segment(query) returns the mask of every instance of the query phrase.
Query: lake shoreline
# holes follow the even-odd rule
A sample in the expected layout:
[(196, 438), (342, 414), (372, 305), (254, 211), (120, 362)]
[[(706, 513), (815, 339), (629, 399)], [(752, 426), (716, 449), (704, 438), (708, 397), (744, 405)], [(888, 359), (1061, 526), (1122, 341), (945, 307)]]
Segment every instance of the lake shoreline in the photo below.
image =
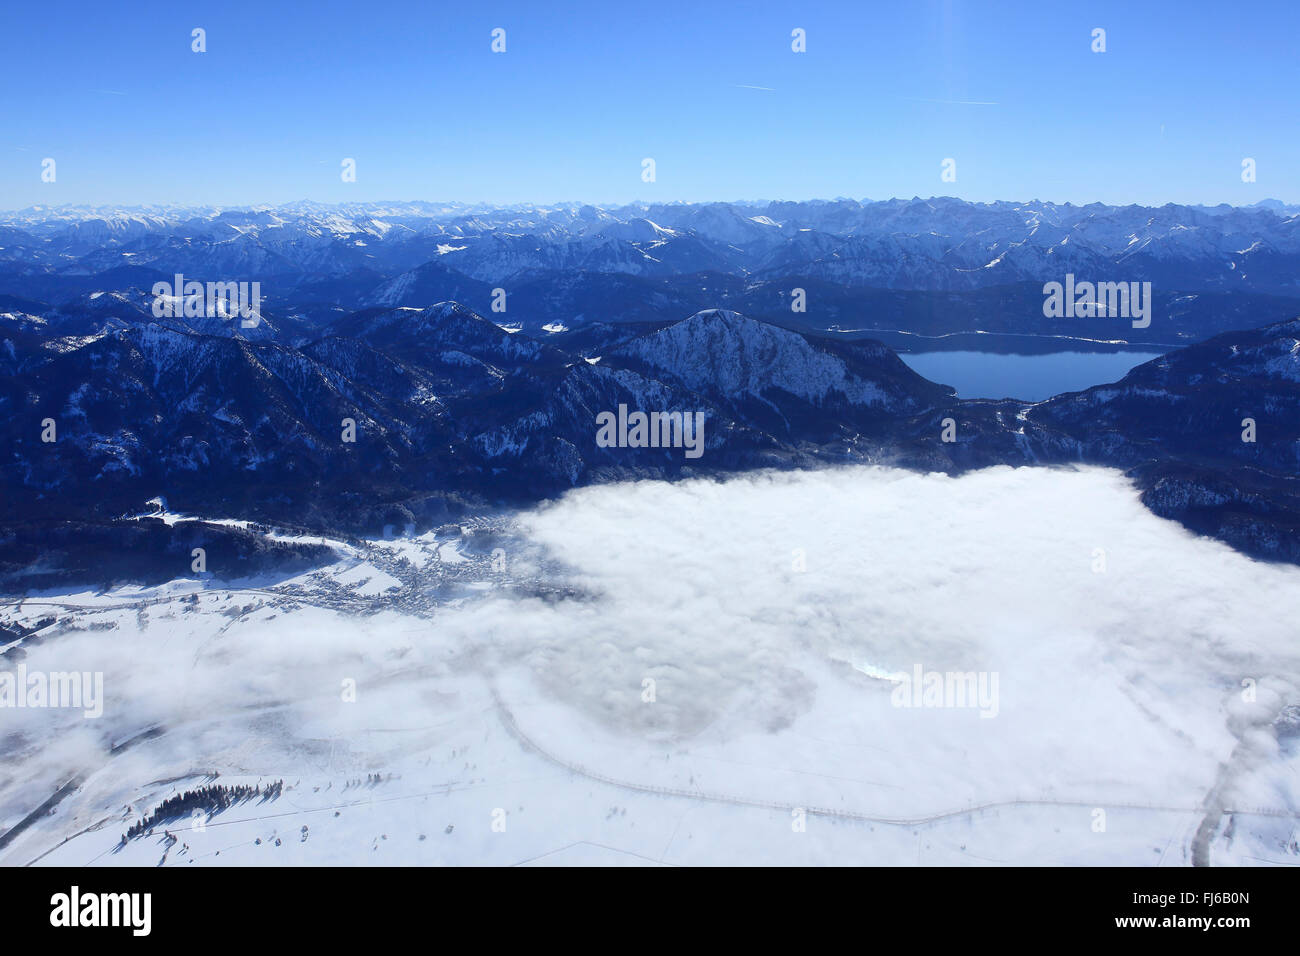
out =
[(967, 350), (946, 350), (900, 353), (899, 357), (910, 368), (928, 380), (955, 388), (959, 399), (1012, 399), (1038, 403), (1056, 395), (1119, 381), (1135, 367), (1159, 357), (1162, 353), (1148, 351), (1114, 350), (1105, 352), (1072, 350), (1030, 355)]

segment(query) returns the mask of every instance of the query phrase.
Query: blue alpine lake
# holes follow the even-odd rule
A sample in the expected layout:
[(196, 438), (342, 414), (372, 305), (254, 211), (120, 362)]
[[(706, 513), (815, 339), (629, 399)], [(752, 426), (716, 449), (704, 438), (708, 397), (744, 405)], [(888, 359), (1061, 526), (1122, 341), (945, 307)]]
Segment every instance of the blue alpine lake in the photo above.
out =
[(1117, 381), (1133, 368), (1157, 357), (1162, 353), (1126, 351), (1118, 352), (1059, 352), (1033, 355), (1005, 354), (971, 351), (939, 351), (918, 353), (900, 353), (900, 358), (917, 373), (932, 381), (954, 387), (959, 398), (1012, 398), (1028, 401), (1042, 401), (1054, 395)]

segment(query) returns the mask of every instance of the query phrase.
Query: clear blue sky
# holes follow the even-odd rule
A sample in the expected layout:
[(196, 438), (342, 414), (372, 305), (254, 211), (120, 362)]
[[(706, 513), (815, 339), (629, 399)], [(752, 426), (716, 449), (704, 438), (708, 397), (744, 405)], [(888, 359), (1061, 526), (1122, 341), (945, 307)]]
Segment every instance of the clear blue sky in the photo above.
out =
[[(7, 3), (0, 26), (0, 210), (37, 204), (181, 202), (235, 204), (274, 202), (413, 199), (505, 202), (782, 199), (951, 195), (978, 201), (1037, 198), (1058, 201), (1247, 203), (1269, 197), (1300, 203), (1300, 1), (1159, 0), (1092, 3), (979, 0), (843, 0), (839, 2), (383, 2), (83, 3)], [(797, 26), (807, 31), (807, 53), (792, 53), (790, 33)], [(1258, 182), (1241, 182), (1242, 157), (1257, 159)], [(207, 53), (190, 52), (193, 27), (207, 29)], [(505, 28), (508, 52), (492, 54), (490, 31)], [(1093, 27), (1106, 29), (1107, 53), (1090, 51)], [(44, 157), (57, 160), (57, 182), (39, 181)], [(357, 161), (357, 182), (339, 180), (344, 156)], [(657, 182), (641, 182), (642, 158), (657, 162)], [(955, 158), (957, 182), (941, 182), (940, 163)]]

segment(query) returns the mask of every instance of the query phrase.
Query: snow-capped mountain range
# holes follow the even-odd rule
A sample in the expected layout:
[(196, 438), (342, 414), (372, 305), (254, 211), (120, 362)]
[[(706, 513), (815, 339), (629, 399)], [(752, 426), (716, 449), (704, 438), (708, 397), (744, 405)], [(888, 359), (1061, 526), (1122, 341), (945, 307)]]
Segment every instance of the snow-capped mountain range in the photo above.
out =
[(1269, 200), (1247, 207), (1064, 205), (1037, 201), (978, 204), (950, 198), (904, 200), (623, 205), (609, 208), (575, 204), (505, 207), (418, 203), (320, 205), (313, 203), (242, 209), (159, 207), (111, 209), (36, 207), (0, 216), (0, 260), (9, 274), (87, 276), (122, 267), (269, 278), (342, 277), (368, 272), (378, 277), (364, 293), (377, 304), (394, 297), (408, 271), (434, 261), (470, 279), (491, 283), (517, 283), (533, 273), (552, 271), (611, 273), (652, 278), (718, 272), (758, 281), (795, 275), (857, 286), (893, 289), (966, 290), (1030, 280), (1046, 281), (1068, 272), (1157, 282), (1174, 289), (1237, 290), (1299, 295), (1300, 209)]
[[(576, 204), (500, 208), (459, 204), (407, 203), (325, 205), (310, 203), (251, 209), (149, 207), (136, 209), (36, 208), (0, 217), (0, 311), (75, 319), (93, 329), (102, 315), (148, 303), (151, 288), (180, 274), (195, 281), (259, 281), (266, 337), (298, 346), (318, 337), (322, 328), (361, 308), (412, 308), (454, 300), (504, 326), (547, 334), (574, 333), (602, 324), (671, 323), (696, 312), (720, 307), (794, 329), (876, 337), (895, 348), (1040, 350), (1044, 348), (1175, 347), (1227, 331), (1292, 318), (1300, 288), (1300, 209), (1269, 201), (1248, 207), (1061, 205), (1041, 202), (976, 204), (942, 198), (909, 200), (631, 205), (607, 208)], [(1043, 285), (1072, 275), (1092, 282), (1150, 282), (1154, 319), (1143, 329), (1109, 316), (1085, 320), (1044, 316)]]

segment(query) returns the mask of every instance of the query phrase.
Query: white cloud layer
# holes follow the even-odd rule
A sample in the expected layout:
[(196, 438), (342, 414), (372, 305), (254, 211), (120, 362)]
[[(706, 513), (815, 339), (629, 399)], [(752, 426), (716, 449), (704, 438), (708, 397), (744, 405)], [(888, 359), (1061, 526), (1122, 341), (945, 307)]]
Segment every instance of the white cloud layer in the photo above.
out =
[[(1231, 798), (1280, 808), (1300, 802), (1293, 755), (1281, 748), (1269, 725), (1283, 705), (1300, 702), (1300, 569), (1256, 562), (1150, 514), (1123, 475), (1103, 469), (991, 469), (959, 478), (857, 467), (806, 473), (763, 473), (723, 481), (647, 482), (587, 488), (519, 517), (529, 546), (508, 556), (513, 563), (559, 561), (554, 581), (578, 592), (564, 599), (488, 597), (443, 609), (429, 622), (390, 613), (354, 620), (316, 609), (256, 613), (222, 631), (231, 618), (157, 611), (139, 628), (133, 613), (117, 631), (67, 634), (30, 648), (28, 668), (104, 671), (108, 704), (100, 722), (51, 711), (0, 711), (0, 829), (70, 772), (108, 767), (103, 744), (157, 723), (168, 734), (117, 759), (95, 793), (104, 798), (131, 776), (204, 767), (285, 777), (323, 767), (337, 749), (367, 767), (400, 766), (447, 743), (456, 726), (483, 710), (494, 687), (517, 731), (556, 760), (612, 780), (768, 804), (827, 808), (851, 815), (908, 819), (1015, 797), (1079, 805), (1085, 824), (1089, 807), (1131, 803), (1196, 808), (1220, 780)], [(978, 707), (897, 707), (892, 676), (922, 670), (997, 675), (996, 716), (981, 717)], [(357, 680), (358, 704), (339, 705), (340, 681)], [(499, 759), (518, 760), (516, 742)]]

